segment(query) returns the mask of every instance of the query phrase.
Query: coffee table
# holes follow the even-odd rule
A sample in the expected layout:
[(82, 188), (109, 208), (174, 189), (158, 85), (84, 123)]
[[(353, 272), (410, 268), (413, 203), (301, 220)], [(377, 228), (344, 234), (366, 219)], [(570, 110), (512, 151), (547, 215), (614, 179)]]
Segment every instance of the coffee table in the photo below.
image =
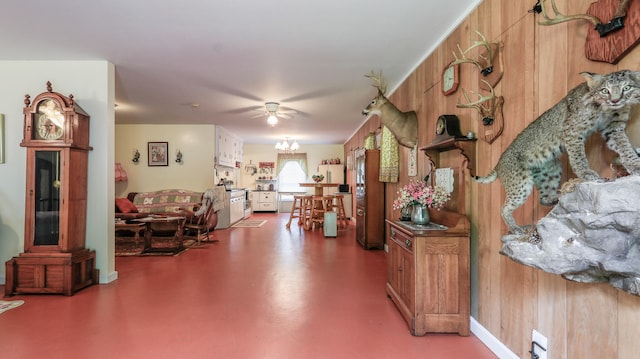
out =
[(128, 223), (124, 222), (115, 222), (115, 230), (116, 234), (115, 239), (117, 240), (119, 237), (117, 234), (120, 231), (126, 231), (134, 233), (134, 242), (137, 244), (140, 238), (140, 232), (145, 233), (146, 225), (143, 223)]
[[(184, 216), (151, 216), (133, 220), (145, 225), (144, 244), (144, 249), (143, 253), (162, 252), (178, 253), (184, 249), (183, 240), (183, 232), (185, 220)], [(169, 243), (169, 246), (153, 246), (159, 242)]]

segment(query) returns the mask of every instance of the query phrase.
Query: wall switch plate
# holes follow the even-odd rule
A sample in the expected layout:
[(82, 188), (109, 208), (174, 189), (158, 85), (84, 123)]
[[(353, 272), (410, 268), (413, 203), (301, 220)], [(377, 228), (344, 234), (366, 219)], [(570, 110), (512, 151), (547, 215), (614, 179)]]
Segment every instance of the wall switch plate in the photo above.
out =
[[(532, 345), (533, 354), (536, 353), (538, 359), (547, 359), (549, 350), (547, 341), (546, 337), (534, 329), (532, 332), (532, 341), (537, 343), (540, 345)], [(547, 349), (543, 350), (542, 348)]]

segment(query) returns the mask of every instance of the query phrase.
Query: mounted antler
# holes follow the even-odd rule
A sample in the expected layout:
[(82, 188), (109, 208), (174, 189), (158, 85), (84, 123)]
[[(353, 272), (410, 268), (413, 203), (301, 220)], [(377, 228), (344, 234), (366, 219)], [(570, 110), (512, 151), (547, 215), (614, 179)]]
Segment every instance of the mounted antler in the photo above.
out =
[[(459, 59), (454, 51), (453, 53), (455, 60), (451, 65), (454, 65), (464, 63), (471, 63), (475, 65), (480, 69), (482, 74), (486, 76), (493, 72), (493, 60), (494, 56), (492, 46), (480, 32), (476, 30), (476, 32), (480, 37), (483, 41), (474, 41), (474, 44), (467, 49), (463, 51), (458, 43), (457, 46), (461, 56)], [(486, 55), (478, 55), (487, 62), (485, 67), (479, 61), (468, 58), (466, 54), (473, 49), (481, 46), (486, 48)]]
[(465, 104), (457, 103), (455, 107), (462, 108), (473, 108), (477, 110), (482, 117), (483, 126), (481, 130), (483, 134), (482, 137), (486, 142), (491, 143), (501, 134), (504, 126), (504, 121), (502, 111), (502, 106), (504, 102), (504, 98), (501, 96), (496, 96), (494, 89), (487, 81), (481, 80), (490, 90), (490, 94), (488, 96), (484, 96), (477, 94), (479, 98), (477, 101), (471, 101), (468, 94), (463, 89), (462, 91), (467, 103)]
[(366, 116), (366, 121), (375, 114), (379, 117), (383, 125), (387, 127), (395, 137), (399, 144), (412, 149), (417, 144), (418, 138), (418, 131), (417, 116), (415, 111), (403, 112), (399, 110), (385, 97), (386, 89), (386, 82), (382, 76), (382, 72), (377, 74), (372, 71), (370, 74), (364, 76), (371, 79), (376, 83), (372, 86), (378, 88), (378, 95), (374, 97), (367, 107), (362, 110), (362, 114)]
[(371, 79), (376, 83), (371, 85), (378, 89), (379, 93), (383, 94), (382, 95), (386, 94), (387, 88), (387, 84), (383, 77), (382, 76), (382, 71), (376, 74), (373, 69), (369, 75), (364, 76)]
[(553, 25), (574, 20), (587, 20), (593, 24), (600, 35), (602, 37), (614, 31), (621, 29), (624, 25), (623, 20), (626, 15), (626, 10), (630, 0), (621, 0), (614, 16), (606, 25), (598, 17), (587, 14), (583, 14), (565, 15), (559, 12), (554, 0), (551, 0), (551, 7), (556, 17), (551, 18), (547, 15), (544, 4), (547, 0), (540, 0), (540, 8), (545, 21), (539, 21), (539, 25)]
[[(462, 108), (474, 108), (481, 114), (482, 118), (483, 125), (487, 126), (492, 124), (494, 119), (494, 114), (496, 98), (494, 90), (492, 86), (488, 82), (481, 80), (487, 85), (490, 90), (490, 95), (485, 96), (475, 93), (480, 98), (476, 101), (472, 102), (469, 97), (466, 91), (462, 88), (463, 95), (468, 103), (466, 104), (457, 103), (455, 107)], [(483, 105), (487, 102), (488, 106)]]

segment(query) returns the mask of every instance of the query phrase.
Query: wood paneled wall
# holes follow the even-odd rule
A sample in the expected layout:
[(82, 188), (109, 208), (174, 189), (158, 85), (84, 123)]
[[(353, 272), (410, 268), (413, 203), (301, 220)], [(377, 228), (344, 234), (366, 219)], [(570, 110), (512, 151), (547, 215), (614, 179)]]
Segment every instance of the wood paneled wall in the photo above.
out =
[[(429, 144), (434, 136), (435, 121), (440, 114), (456, 114), (460, 119), (463, 132), (472, 131), (477, 133), (481, 122), (475, 110), (455, 108), (461, 96), (461, 88), (478, 93), (478, 69), (464, 63), (460, 69), (460, 87), (452, 96), (444, 97), (440, 90), (440, 76), (445, 65), (451, 61), (457, 44), (466, 49), (477, 38), (476, 29), (493, 42), (501, 41), (504, 45), (501, 55), (504, 62), (504, 75), (496, 90), (496, 94), (505, 96), (504, 111), (505, 124), (502, 136), (491, 144), (478, 139), (476, 173), (484, 176), (494, 167), (503, 151), (520, 132), (539, 115), (562, 99), (570, 89), (583, 81), (579, 73), (583, 71), (606, 73), (623, 69), (640, 70), (640, 48), (635, 49), (616, 65), (588, 61), (584, 55), (584, 45), (590, 22), (577, 21), (550, 26), (537, 25), (540, 16), (529, 12), (537, 1), (485, 0), (406, 80), (389, 99), (402, 111), (417, 110), (419, 125), (419, 147)], [(550, 358), (636, 358), (640, 349), (640, 325), (640, 298), (615, 289), (606, 284), (583, 284), (564, 280), (559, 276), (521, 265), (500, 254), (501, 238), (507, 231), (500, 214), (504, 193), (498, 180), (490, 185), (478, 185), (471, 180), (468, 212), (472, 226), (472, 316), (519, 357), (529, 357), (531, 333), (534, 328), (548, 337)], [(610, 176), (608, 165), (612, 155), (599, 137), (595, 136), (588, 141), (588, 155), (592, 166), (604, 176)], [(538, 204), (538, 196), (535, 192), (524, 205), (514, 213), (519, 224), (533, 224), (552, 208)], [(387, 218), (397, 218), (399, 214), (391, 208), (398, 188), (409, 181), (406, 165), (409, 151), (401, 146), (401, 182), (386, 185), (385, 213)], [(345, 145), (345, 156), (352, 155), (355, 148), (363, 146), (365, 135), (379, 128), (379, 120), (373, 117)], [(556, 0), (559, 10), (565, 14), (584, 13), (592, 0)], [(640, 110), (636, 112), (627, 130), (635, 147), (640, 147)], [(418, 180), (427, 173), (427, 157), (418, 153)], [(353, 171), (349, 171), (349, 182), (354, 184)]]

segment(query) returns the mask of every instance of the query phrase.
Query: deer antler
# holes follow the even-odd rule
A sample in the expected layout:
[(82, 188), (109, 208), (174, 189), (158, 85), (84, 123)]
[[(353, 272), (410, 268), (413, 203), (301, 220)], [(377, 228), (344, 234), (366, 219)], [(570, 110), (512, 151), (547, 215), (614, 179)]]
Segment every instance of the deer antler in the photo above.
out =
[[(476, 30), (476, 32), (480, 37), (483, 41), (476, 41), (467, 49), (463, 51), (458, 43), (457, 46), (461, 56), (461, 58), (457, 57), (455, 51), (453, 53), (455, 60), (451, 65), (454, 65), (464, 63), (471, 63), (477, 66), (485, 77), (493, 71), (493, 50), (491, 45), (486, 39), (480, 32)], [(480, 55), (486, 62), (486, 67), (482, 66), (479, 61), (471, 59), (466, 57), (466, 54), (473, 49), (480, 46), (485, 47), (487, 52), (487, 56)]]
[(539, 21), (538, 23), (541, 25), (553, 25), (574, 20), (584, 19), (591, 22), (595, 26), (602, 24), (601, 20), (594, 16), (586, 14), (564, 15), (558, 11), (557, 7), (554, 0), (551, 0), (551, 5), (553, 10), (555, 14), (555, 18), (550, 18), (547, 14), (545, 10), (545, 4), (546, 0), (540, 0), (541, 6), (542, 14), (546, 21)]
[[(458, 103), (456, 105), (457, 108), (474, 108), (480, 113), (483, 118), (482, 119), (484, 125), (490, 125), (493, 121), (495, 106), (496, 98), (495, 94), (494, 89), (486, 80), (480, 80), (487, 85), (490, 90), (490, 95), (485, 96), (475, 93), (479, 98), (477, 101), (471, 101), (466, 91), (462, 90), (463, 95), (467, 102), (466, 104)], [(489, 106), (484, 106), (485, 102), (489, 104)]]
[(383, 77), (382, 76), (382, 71), (376, 74), (373, 70), (372, 70), (370, 74), (364, 76), (371, 79), (376, 83), (371, 86), (378, 88), (377, 89), (384, 95), (386, 92), (387, 88), (387, 84)]

